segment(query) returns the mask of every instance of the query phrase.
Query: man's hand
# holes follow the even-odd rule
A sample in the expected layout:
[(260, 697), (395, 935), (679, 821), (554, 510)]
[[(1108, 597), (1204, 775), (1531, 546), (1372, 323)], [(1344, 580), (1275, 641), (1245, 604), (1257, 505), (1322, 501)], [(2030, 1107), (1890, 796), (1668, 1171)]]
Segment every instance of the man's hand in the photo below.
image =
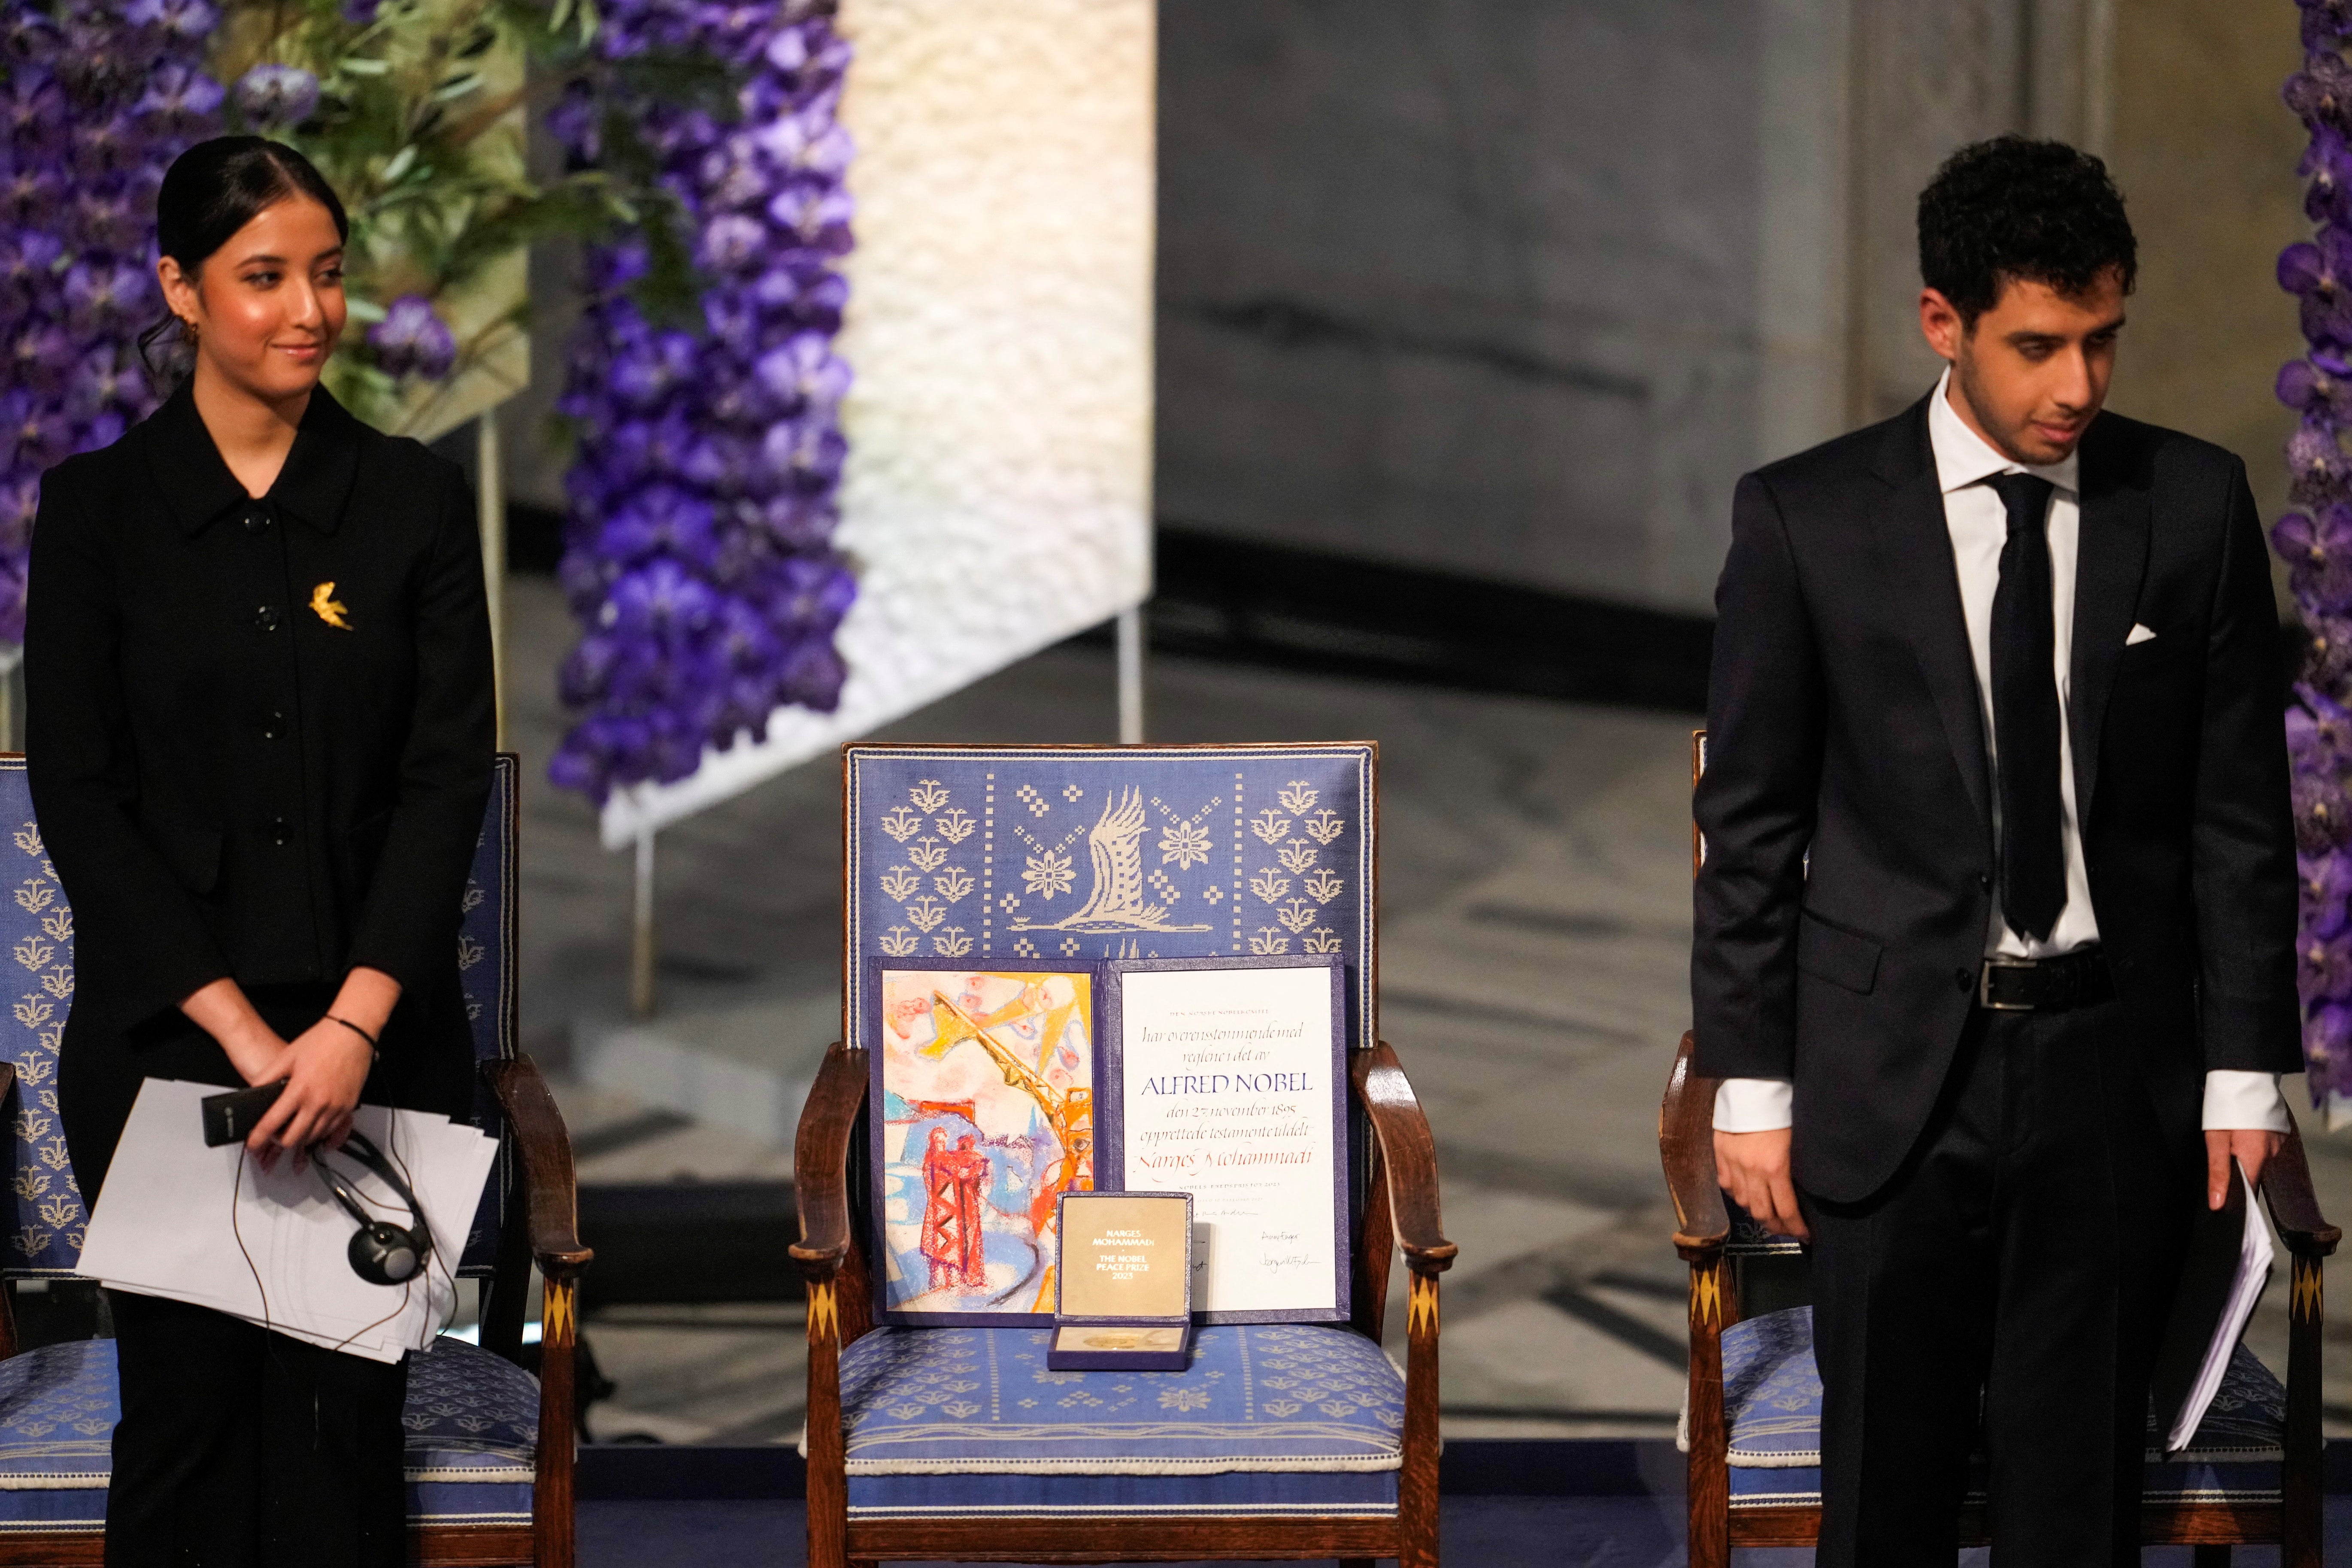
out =
[(2264, 1166), (2283, 1145), (2284, 1134), (2264, 1130), (2210, 1130), (2204, 1132), (2208, 1156), (2208, 1186), (2209, 1208), (2218, 1211), (2225, 1205), (2230, 1178), (2230, 1161), (2234, 1155), (2249, 1182), (2258, 1189)]
[(1715, 1132), (1713, 1136), (1719, 1186), (1753, 1218), (1772, 1233), (1809, 1241), (1810, 1235), (1799, 1210), (1790, 1173), (1790, 1129), (1781, 1128), (1756, 1132)]

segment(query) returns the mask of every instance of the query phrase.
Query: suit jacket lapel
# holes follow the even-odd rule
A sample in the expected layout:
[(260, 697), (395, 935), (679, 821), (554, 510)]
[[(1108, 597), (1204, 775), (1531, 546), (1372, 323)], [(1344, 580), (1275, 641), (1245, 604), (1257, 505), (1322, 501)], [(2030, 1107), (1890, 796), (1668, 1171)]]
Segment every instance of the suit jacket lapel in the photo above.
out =
[(2148, 552), (2149, 500), (2144, 478), (2126, 472), (2119, 453), (2095, 423), (2084, 440), (2080, 468), (2081, 498), (2068, 713), (2078, 823), (2087, 823), (2095, 792), (2104, 716), (2136, 610)]
[(1902, 620), (1948, 739), (1957, 766), (1989, 846), (1991, 833), (1989, 777), (1981, 706), (1941, 490), (1927, 435), (1927, 404), (1924, 399), (1892, 425), (1873, 470), (1892, 488), (1878, 532), (1891, 603)]

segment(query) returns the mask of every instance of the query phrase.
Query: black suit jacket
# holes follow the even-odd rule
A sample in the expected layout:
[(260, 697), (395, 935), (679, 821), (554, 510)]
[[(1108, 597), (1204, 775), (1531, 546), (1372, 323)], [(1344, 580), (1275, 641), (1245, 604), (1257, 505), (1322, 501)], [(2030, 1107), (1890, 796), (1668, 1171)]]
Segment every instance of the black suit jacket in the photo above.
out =
[[(1903, 415), (1748, 475), (1737, 488), (1732, 543), (1720, 583), (1710, 690), (1708, 765), (1696, 799), (1708, 855), (1696, 880), (1693, 980), (1697, 1072), (1794, 1079), (1793, 1174), (1819, 1197), (1854, 1202), (1884, 1185), (1916, 1141), (1953, 1061), (1985, 946), (1995, 867), (1983, 720), (1923, 400)], [(2240, 460), (2209, 443), (2104, 413), (2081, 443), (2081, 515), (2068, 722), (2091, 899), (2157, 1111), (2176, 1143), (2193, 1139), (2207, 1068), (2292, 1071), (2301, 1067), (2294, 963), (2296, 900), (2277, 632), (2263, 538)], [(2135, 622), (2157, 636), (2126, 647)]]
[[(170, 1030), (179, 1000), (223, 975), (255, 988), (331, 985), (362, 963), (389, 972), (404, 990), (383, 1048), (448, 1050), (460, 899), (484, 815), (494, 742), (492, 675), (482, 570), (471, 495), (459, 469), (413, 441), (382, 436), (318, 390), (268, 496), (252, 501), (223, 461), (184, 385), (155, 414), (105, 450), (70, 458), (46, 475), (31, 551), (26, 648), (28, 773), (40, 829), (76, 917), (78, 984), (64, 1047), (69, 1062), (143, 1025)], [(410, 1026), (428, 1014), (446, 1026), (426, 1033)]]

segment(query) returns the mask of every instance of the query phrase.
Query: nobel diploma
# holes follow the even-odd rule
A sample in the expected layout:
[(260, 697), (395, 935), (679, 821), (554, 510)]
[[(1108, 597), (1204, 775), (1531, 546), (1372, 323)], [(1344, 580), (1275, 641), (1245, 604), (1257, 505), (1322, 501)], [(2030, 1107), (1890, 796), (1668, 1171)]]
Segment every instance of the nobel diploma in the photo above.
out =
[(1131, 1192), (1187, 1191), (1193, 1194), (1195, 1227), (1193, 1308), (1207, 1312), (1330, 1311), (1337, 1303), (1337, 1137), (1333, 1111), (1337, 1049), (1331, 968), (1319, 966), (1127, 970), (1120, 976), (1124, 1186)]

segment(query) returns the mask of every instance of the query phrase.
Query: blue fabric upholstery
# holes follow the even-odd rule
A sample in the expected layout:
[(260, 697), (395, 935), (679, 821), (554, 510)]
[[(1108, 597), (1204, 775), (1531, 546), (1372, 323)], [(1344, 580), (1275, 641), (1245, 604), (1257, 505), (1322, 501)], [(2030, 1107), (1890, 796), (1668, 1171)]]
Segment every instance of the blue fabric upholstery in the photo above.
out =
[[(408, 1488), (412, 1520), (443, 1525), (529, 1524), (530, 1516), (539, 1388), (531, 1376), (490, 1352), (445, 1337), (429, 1352), (412, 1354), (405, 1414)], [(92, 1339), (46, 1346), (0, 1363), (0, 1534), (100, 1531), (103, 1526), (111, 1435), (120, 1410), (113, 1342)]]
[[(1748, 1320), (1724, 1331), (1722, 1342), (1731, 1505), (1734, 1509), (1818, 1503), (1820, 1489), (1819, 1458), (1822, 1387), (1813, 1355), (1811, 1308), (1801, 1307)], [(2158, 1436), (2152, 1422), (2144, 1494), (2153, 1500), (2274, 1501), (2279, 1494), (2285, 1402), (2284, 1387), (2242, 1343), (2235, 1352), (2221, 1389), (2189, 1448), (2177, 1456), (2157, 1457)]]
[[(490, 795), (461, 906), (458, 961), (478, 1062), (514, 1059), (518, 1047), (519, 950), (516, 939), (520, 758), (502, 752), (495, 757)], [(494, 1272), (512, 1152), (504, 1148), (487, 1182), (457, 1270), (460, 1276), (487, 1279)], [(496, 1131), (500, 1123), (493, 1093), (478, 1082), (473, 1123)]]
[(1200, 1329), (1187, 1371), (1157, 1373), (1056, 1372), (1045, 1366), (1048, 1330), (877, 1328), (844, 1351), (840, 1373), (852, 1517), (1394, 1514), (1403, 1420), (1403, 1377), (1380, 1348), (1348, 1328), (1322, 1325), (1223, 1325)]
[[(57, 1107), (58, 1050), (74, 989), (73, 916), (39, 837), (22, 757), (0, 759), (0, 951), (7, 953), (0, 971), (12, 978), (0, 985), (0, 1057), (15, 1063), (18, 1087), (9, 1167), (13, 1222), (6, 1248), (0, 1250), (0, 1274), (11, 1278), (71, 1277), (84, 1237), (88, 1213), (70, 1164)], [(515, 1052), (518, 952), (514, 937), (517, 857), (515, 814), (520, 763), (512, 753), (495, 759), (491, 794), (463, 901), (458, 959), (478, 1059), (510, 1059)], [(458, 1272), (487, 1277), (496, 1256), (505, 1184), (503, 1153), (478, 1208)], [(486, 1089), (478, 1095), (475, 1124), (495, 1128), (495, 1108)]]
[[(1339, 952), (1354, 992), (1351, 1047), (1369, 1047), (1375, 932), (1373, 749), (1358, 743), (1270, 747), (1014, 747), (940, 750), (849, 748), (845, 810), (850, 828), (845, 916), (850, 974), (875, 956), (968, 959), (982, 968), (1095, 962), (1118, 955), (1170, 957)], [(850, 986), (849, 1039), (871, 1038), (863, 986)], [(1118, 812), (1129, 829), (1095, 839)]]
[(57, 1104), (58, 1048), (74, 987), (73, 918), (36, 825), (23, 759), (0, 757), (0, 884), (9, 895), (0, 900), (0, 948), (10, 961), (0, 964), (8, 978), (0, 987), (7, 1016), (0, 1023), (0, 1056), (14, 1062), (19, 1088), (12, 1127), (10, 1245), (0, 1252), (0, 1273), (12, 1278), (69, 1277), (81, 1248), (88, 1213), (70, 1166)]

